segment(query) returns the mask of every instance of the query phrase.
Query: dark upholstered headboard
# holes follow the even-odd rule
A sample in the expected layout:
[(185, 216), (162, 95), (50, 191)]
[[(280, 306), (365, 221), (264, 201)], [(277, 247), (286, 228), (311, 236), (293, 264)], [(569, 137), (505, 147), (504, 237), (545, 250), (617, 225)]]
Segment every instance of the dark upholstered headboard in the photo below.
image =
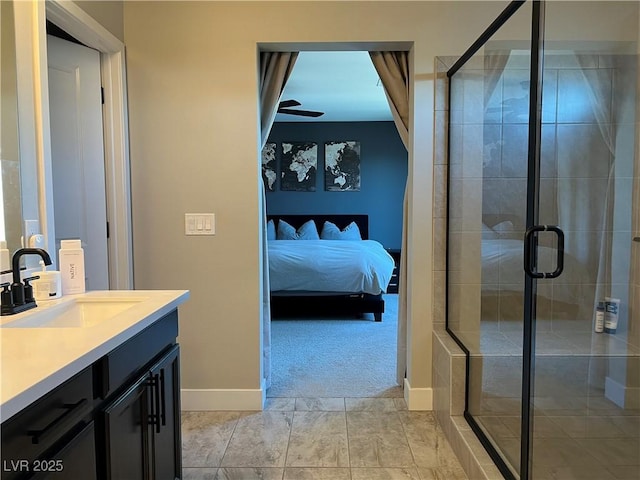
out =
[(369, 238), (368, 215), (358, 214), (297, 214), (295, 215), (267, 215), (267, 220), (273, 219), (277, 230), (277, 222), (280, 218), (292, 226), (297, 229), (310, 219), (314, 220), (319, 234), (326, 220), (333, 223), (342, 230), (353, 221), (358, 225), (362, 239), (365, 240)]

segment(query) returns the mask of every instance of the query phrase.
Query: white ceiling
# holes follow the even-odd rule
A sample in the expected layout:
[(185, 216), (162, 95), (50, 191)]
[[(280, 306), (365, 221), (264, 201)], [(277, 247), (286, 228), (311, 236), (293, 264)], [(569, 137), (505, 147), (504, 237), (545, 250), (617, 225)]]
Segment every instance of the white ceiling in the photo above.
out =
[(326, 112), (323, 116), (316, 118), (277, 114), (275, 122), (382, 121), (391, 121), (392, 117), (383, 89), (379, 82), (378, 76), (367, 52), (300, 52), (290, 77), (285, 87), (281, 100), (295, 99), (303, 105), (291, 109), (316, 110)]

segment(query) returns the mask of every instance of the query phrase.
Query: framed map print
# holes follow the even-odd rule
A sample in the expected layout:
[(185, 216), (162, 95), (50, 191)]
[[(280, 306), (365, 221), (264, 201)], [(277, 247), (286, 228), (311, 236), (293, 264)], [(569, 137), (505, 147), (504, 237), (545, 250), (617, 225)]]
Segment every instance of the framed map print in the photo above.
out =
[(262, 176), (266, 191), (271, 192), (275, 191), (275, 185), (277, 177), (276, 166), (276, 143), (267, 143), (263, 149), (261, 157), (262, 159)]
[(356, 141), (346, 141), (340, 142), (334, 141), (325, 143), (325, 191), (360, 191), (360, 142)]
[(317, 158), (317, 144), (312, 142), (282, 142), (281, 169), (281, 191), (299, 191), (308, 192), (316, 190)]

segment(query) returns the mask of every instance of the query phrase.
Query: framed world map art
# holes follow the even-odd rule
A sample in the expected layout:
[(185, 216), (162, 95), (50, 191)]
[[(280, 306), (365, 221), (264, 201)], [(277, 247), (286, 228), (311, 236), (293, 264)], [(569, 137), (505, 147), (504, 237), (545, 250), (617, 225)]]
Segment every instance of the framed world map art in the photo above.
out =
[(313, 142), (282, 142), (281, 169), (281, 191), (300, 191), (307, 192), (316, 191), (317, 157), (317, 144)]
[(325, 143), (325, 191), (360, 191), (360, 142), (356, 141), (334, 141)]
[(275, 185), (277, 177), (276, 168), (276, 143), (267, 143), (263, 149), (261, 157), (262, 171), (262, 176), (266, 191), (271, 192), (275, 191)]

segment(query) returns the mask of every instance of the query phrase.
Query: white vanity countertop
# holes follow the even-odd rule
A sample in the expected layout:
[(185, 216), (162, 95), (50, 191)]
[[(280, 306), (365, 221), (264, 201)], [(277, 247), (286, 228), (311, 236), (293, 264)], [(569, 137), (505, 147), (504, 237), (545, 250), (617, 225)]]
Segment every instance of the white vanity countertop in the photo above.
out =
[[(59, 299), (38, 303), (37, 307), (21, 314), (0, 317), (0, 422), (3, 422), (59, 385), (173, 310), (189, 298), (189, 292), (185, 290), (156, 291), (132, 290), (128, 291), (95, 291), (82, 294), (65, 296)], [(107, 302), (128, 301), (136, 302), (131, 306), (105, 320), (93, 325), (77, 327), (47, 327), (11, 328), (4, 326), (17, 320), (29, 320), (45, 310), (61, 308), (69, 302), (99, 302), (103, 300)]]

